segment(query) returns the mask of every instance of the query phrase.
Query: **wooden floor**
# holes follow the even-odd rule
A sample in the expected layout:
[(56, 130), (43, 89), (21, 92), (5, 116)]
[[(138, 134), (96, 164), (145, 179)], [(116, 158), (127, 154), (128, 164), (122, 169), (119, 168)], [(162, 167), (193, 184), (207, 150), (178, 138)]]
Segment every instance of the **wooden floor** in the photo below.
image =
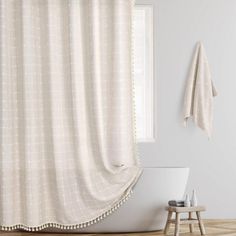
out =
[[(207, 233), (208, 236), (236, 236), (236, 220), (232, 220), (228, 221), (224, 220), (209, 220), (204, 222)], [(74, 236), (78, 235), (81, 236), (87, 236), (85, 235), (94, 236), (98, 235), (100, 236), (104, 235), (107, 236), (111, 235), (120, 236), (164, 236), (163, 232), (159, 231), (154, 231), (156, 232), (133, 233), (111, 234), (71, 234)], [(64, 236), (69, 234), (61, 234), (43, 233), (21, 232), (6, 232), (0, 231), (0, 236), (53, 236)], [(180, 236), (193, 236), (200, 235), (197, 225), (195, 227), (195, 232), (192, 234), (188, 232), (188, 227), (183, 225), (181, 228), (181, 232)], [(171, 228), (169, 234), (169, 235), (173, 235), (173, 228)]]

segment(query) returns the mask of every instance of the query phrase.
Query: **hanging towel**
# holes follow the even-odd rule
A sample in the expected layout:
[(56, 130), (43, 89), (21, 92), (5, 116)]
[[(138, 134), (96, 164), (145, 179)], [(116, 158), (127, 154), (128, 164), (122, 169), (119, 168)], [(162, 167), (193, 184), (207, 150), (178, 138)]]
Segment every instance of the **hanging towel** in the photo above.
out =
[(200, 41), (197, 45), (191, 67), (186, 89), (184, 104), (184, 123), (186, 127), (188, 118), (192, 117), (195, 124), (200, 128), (206, 132), (210, 139), (212, 132), (213, 110), (213, 97), (217, 95), (217, 92), (215, 88), (211, 79), (211, 75), (207, 58), (203, 45)]

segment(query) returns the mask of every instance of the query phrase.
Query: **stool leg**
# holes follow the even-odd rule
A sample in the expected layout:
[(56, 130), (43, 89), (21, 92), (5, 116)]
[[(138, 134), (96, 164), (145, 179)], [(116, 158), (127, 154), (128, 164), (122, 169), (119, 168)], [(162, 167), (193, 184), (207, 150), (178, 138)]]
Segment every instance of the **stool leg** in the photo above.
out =
[(205, 235), (206, 234), (205, 231), (204, 225), (201, 218), (200, 213), (201, 212), (196, 212), (198, 221), (201, 234), (201, 235)]
[(175, 228), (175, 234), (173, 235), (178, 236), (179, 236), (179, 232), (180, 222), (180, 215), (177, 211), (176, 213), (176, 217)]
[[(194, 231), (194, 224), (189, 224), (190, 233), (193, 233)], [(189, 212), (189, 220), (192, 219), (192, 212)]]
[(167, 220), (164, 231), (164, 234), (168, 234), (168, 231), (170, 227), (170, 221), (172, 217), (172, 212), (170, 211), (169, 210)]

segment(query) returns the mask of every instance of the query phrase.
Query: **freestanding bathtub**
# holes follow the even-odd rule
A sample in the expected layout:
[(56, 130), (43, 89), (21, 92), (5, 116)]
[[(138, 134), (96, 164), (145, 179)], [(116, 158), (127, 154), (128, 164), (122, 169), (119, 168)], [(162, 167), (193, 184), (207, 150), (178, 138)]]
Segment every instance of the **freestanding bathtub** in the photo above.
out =
[[(164, 228), (166, 217), (165, 207), (170, 199), (182, 199), (185, 191), (189, 173), (189, 168), (183, 167), (152, 167), (150, 168), (144, 168), (142, 175), (133, 190), (133, 193), (129, 200), (116, 211), (108, 217), (97, 224), (92, 225), (86, 228), (75, 230), (70, 230), (69, 232), (84, 232), (95, 233), (108, 232), (112, 233), (117, 232), (136, 232), (160, 230)], [(56, 231), (48, 229), (47, 231)]]

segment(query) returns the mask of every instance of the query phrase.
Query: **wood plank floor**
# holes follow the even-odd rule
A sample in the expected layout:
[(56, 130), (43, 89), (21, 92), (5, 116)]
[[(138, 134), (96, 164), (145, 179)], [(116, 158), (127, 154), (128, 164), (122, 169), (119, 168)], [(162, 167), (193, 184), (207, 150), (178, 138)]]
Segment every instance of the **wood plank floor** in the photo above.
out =
[[(204, 222), (207, 233), (208, 236), (236, 236), (236, 220), (208, 220)], [(111, 234), (71, 234), (74, 236), (78, 235), (81, 236), (96, 236), (96, 235), (100, 236), (104, 235), (105, 236), (113, 235), (118, 236), (164, 236), (163, 232), (159, 231), (158, 231), (153, 232), (133, 233)], [(57, 234), (50, 233), (46, 233), (18, 232), (6, 232), (0, 231), (0, 236), (58, 236), (69, 235), (63, 233)], [(195, 232), (192, 234), (188, 232), (188, 226), (183, 225), (182, 227), (181, 225), (181, 232), (180, 236), (192, 236), (201, 235), (196, 224), (195, 228)], [(170, 230), (169, 235), (173, 235), (173, 226)]]

